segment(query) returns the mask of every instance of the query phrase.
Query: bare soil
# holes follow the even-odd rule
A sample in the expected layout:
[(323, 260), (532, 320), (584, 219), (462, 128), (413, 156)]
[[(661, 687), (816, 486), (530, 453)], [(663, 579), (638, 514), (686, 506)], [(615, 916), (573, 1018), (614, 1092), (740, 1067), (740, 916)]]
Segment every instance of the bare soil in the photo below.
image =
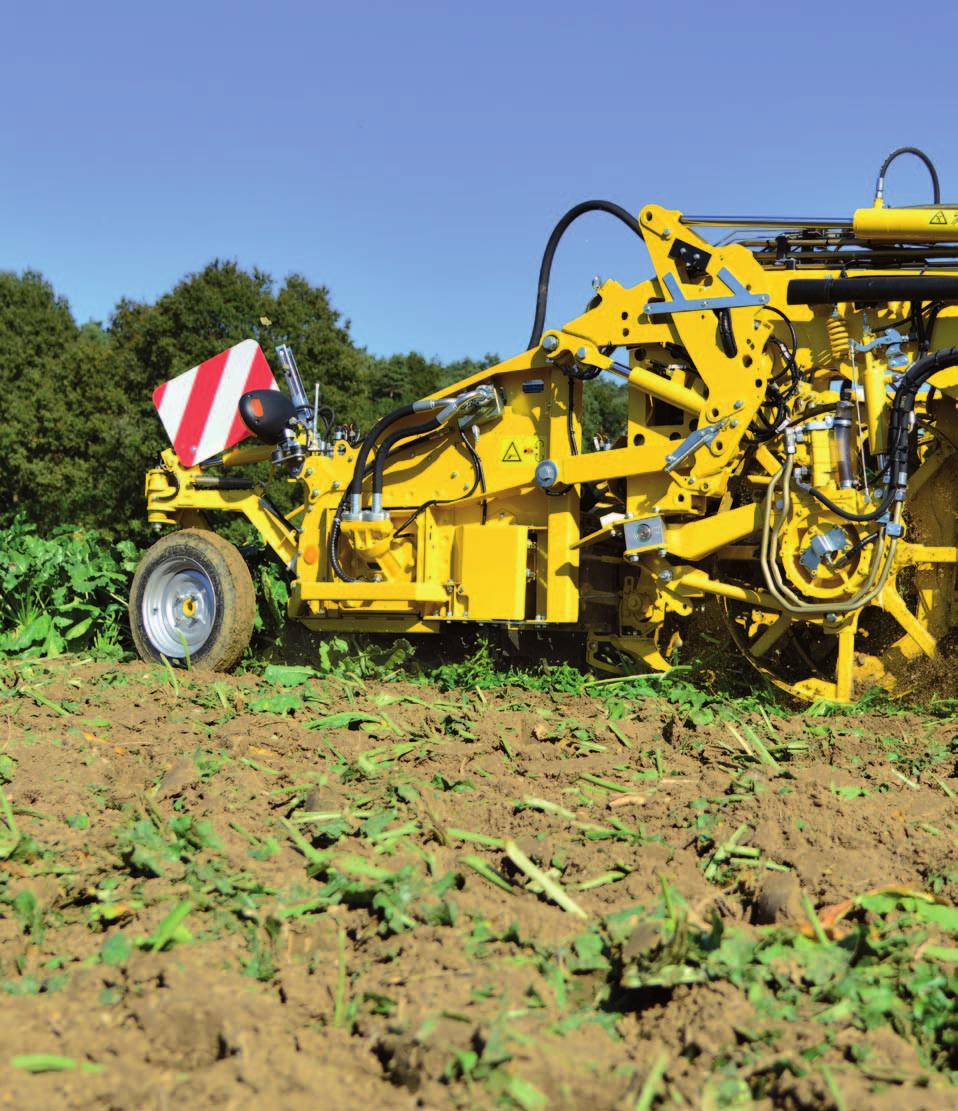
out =
[[(958, 902), (955, 807), (958, 726), (950, 717), (886, 712), (835, 717), (769, 716), (746, 704), (737, 715), (653, 699), (616, 701), (613, 686), (578, 695), (516, 689), (444, 691), (409, 683), (362, 684), (348, 679), (202, 676), (137, 664), (97, 665), (67, 661), (5, 665), (0, 671), (0, 778), (15, 821), (0, 872), (0, 1102), (13, 1107), (433, 1108), (503, 1106), (609, 1109), (679, 1103), (692, 1106), (951, 1108), (958, 1061), (902, 1023), (815, 1017), (816, 988), (799, 968), (793, 976), (801, 997), (790, 1022), (763, 1010), (749, 980), (709, 975), (692, 982), (633, 987), (618, 974), (662, 942), (643, 914), (666, 896), (681, 904), (688, 928), (737, 930), (744, 937), (814, 935), (808, 904), (822, 913), (846, 899), (888, 886)], [(631, 908), (632, 931), (615, 951), (616, 976), (584, 959), (583, 934)], [(555, 881), (585, 917), (560, 906), (516, 860), (506, 841)]]

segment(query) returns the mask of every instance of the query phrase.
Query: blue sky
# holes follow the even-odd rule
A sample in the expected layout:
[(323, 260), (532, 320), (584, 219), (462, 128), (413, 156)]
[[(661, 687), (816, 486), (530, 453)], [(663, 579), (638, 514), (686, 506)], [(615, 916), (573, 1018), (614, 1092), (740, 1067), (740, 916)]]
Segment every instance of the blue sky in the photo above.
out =
[[(0, 269), (38, 269), (68, 298), (78, 319), (106, 319), (120, 296), (151, 300), (215, 256), (261, 267), (279, 278), (294, 270), (328, 287), (359, 343), (380, 354), (414, 349), (443, 358), (522, 351), (529, 334), (540, 254), (555, 220), (577, 200), (602, 196), (636, 210), (648, 201), (697, 212), (843, 214), (870, 202), (877, 168), (888, 149), (907, 143), (925, 148), (937, 162), (946, 199), (958, 197), (954, 50), (958, 18), (953, 4), (931, 3), (909, 11), (891, 3), (621, 3), (336, 3), (8, 3), (0, 7), (3, 39), (0, 55)], [(582, 311), (594, 273), (630, 283), (648, 275), (642, 245), (610, 218), (591, 214), (570, 231), (557, 258), (549, 321), (556, 325)], [(915, 203), (928, 195), (926, 171), (903, 160), (889, 174), (888, 200)]]

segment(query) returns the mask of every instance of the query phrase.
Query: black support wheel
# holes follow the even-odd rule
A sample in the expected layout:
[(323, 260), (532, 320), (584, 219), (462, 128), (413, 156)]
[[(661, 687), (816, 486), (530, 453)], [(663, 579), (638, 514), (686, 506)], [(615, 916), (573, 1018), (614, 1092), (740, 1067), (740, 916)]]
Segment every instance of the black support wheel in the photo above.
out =
[(141, 658), (150, 662), (165, 658), (188, 665), (225, 671), (236, 665), (250, 643), (255, 615), (255, 593), (249, 569), (237, 548), (212, 531), (191, 528), (173, 532), (161, 538), (146, 552), (134, 576), (129, 599), (129, 614), (134, 643)]

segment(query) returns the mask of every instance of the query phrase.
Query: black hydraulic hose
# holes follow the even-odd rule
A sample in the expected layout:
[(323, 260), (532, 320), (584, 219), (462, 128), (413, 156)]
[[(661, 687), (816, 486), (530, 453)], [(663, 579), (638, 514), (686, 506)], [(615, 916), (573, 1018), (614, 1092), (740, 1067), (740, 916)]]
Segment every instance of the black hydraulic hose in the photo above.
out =
[(642, 232), (637, 218), (620, 205), (604, 200), (588, 200), (578, 204), (569, 210), (557, 223), (550, 236), (545, 249), (540, 267), (534, 323), (528, 347), (532, 348), (539, 344), (543, 332), (553, 258), (560, 240), (567, 229), (579, 216), (589, 212), (599, 211), (608, 213), (616, 217), (641, 238)]
[(886, 472), (887, 486), (881, 502), (877, 508), (865, 514), (852, 514), (838, 506), (820, 491), (809, 485), (799, 483), (800, 487), (810, 493), (820, 502), (843, 519), (854, 522), (865, 522), (879, 519), (887, 512), (893, 501), (902, 499), (908, 482), (908, 456), (910, 423), (917, 394), (922, 385), (937, 372), (958, 365), (958, 346), (935, 352), (917, 360), (903, 375), (895, 392), (889, 419), (889, 448)]
[(904, 154), (910, 154), (920, 159), (928, 169), (932, 181), (933, 195), (933, 202), (936, 206), (941, 203), (940, 183), (936, 169), (930, 157), (919, 148), (906, 146), (898, 148), (889, 154), (884, 161), (879, 172), (876, 187), (876, 197), (883, 198), (885, 175), (891, 164), (895, 159)]
[(889, 419), (889, 440), (890, 446), (888, 462), (889, 487), (904, 490), (907, 483), (908, 451), (915, 401), (918, 392), (925, 383), (939, 371), (958, 365), (958, 346), (939, 350), (916, 360), (903, 375), (896, 390)]
[(579, 455), (579, 451), (574, 428), (574, 382), (572, 378), (568, 379), (567, 424), (567, 429), (570, 451), (573, 456)]
[(734, 358), (737, 354), (737, 345), (732, 328), (730, 310), (726, 308), (714, 310), (718, 321), (718, 334), (724, 352), (727, 358)]
[(439, 417), (434, 415), (419, 424), (407, 426), (397, 429), (387, 435), (380, 444), (376, 452), (373, 469), (373, 479), (372, 494), (374, 499), (382, 494), (385, 467), (388, 456), (397, 442), (429, 433), (437, 429), (441, 423)]
[[(328, 555), (330, 564), (336, 577), (345, 582), (355, 583), (361, 581), (345, 572), (339, 559), (338, 552), (338, 543), (341, 530), (342, 518), (351, 495), (351, 491), (347, 488), (336, 509), (330, 529), (327, 543)], [(359, 483), (373, 470), (373, 463), (366, 463)]]
[(156, 494), (150, 495), (149, 502), (154, 503), (171, 501), (179, 495), (181, 491), (181, 485), (179, 479), (175, 473), (167, 470), (165, 473), (172, 483), (174, 488), (169, 494), (160, 495)]
[(328, 541), (328, 554), (330, 565), (336, 577), (345, 582), (350, 583), (358, 582), (359, 580), (345, 572), (340, 562), (338, 552), (338, 544), (341, 527), (342, 515), (350, 495), (348, 490), (344, 494), (335, 513), (330, 529)]
[(867, 522), (877, 520), (886, 514), (895, 498), (895, 488), (889, 484), (878, 507), (871, 511), (859, 514), (852, 513), (839, 506), (819, 490), (796, 479), (796, 484), (801, 489), (809, 493), (833, 513), (844, 520), (852, 522)]
[(349, 489), (350, 498), (361, 497), (362, 489), (362, 483), (369, 454), (378, 439), (387, 428), (396, 421), (413, 413), (415, 409), (414, 404), (410, 403), (399, 407), (381, 418), (366, 435), (358, 451), (355, 465)]
[(325, 417), (324, 438), (328, 440), (335, 425), (335, 410), (329, 406), (325, 405), (318, 408), (317, 413), (317, 417), (321, 416)]

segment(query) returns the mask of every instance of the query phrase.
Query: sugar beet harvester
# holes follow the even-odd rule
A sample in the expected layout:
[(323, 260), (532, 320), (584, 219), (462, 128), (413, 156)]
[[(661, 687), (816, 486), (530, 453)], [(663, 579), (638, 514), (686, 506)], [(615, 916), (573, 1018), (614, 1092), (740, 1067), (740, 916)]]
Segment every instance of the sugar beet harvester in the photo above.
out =
[[(278, 349), (291, 397), (274, 390), (247, 392), (238, 409), (257, 440), (188, 467), (169, 449), (145, 480), (149, 521), (173, 528), (148, 551), (134, 579), (129, 610), (137, 646), (144, 659), (164, 656), (222, 669), (236, 663), (250, 639), (255, 604), (250, 574), (238, 550), (210, 529), (209, 510), (244, 514), (293, 577), (288, 616), (317, 632), (436, 633), (465, 622), (581, 632), (592, 665), (605, 670), (667, 669), (689, 618), (708, 601), (722, 610), (734, 645), (758, 668), (799, 697), (850, 700), (872, 683), (902, 690), (913, 668), (946, 650), (956, 619), (958, 540), (958, 206), (941, 204), (936, 171), (923, 152), (903, 147), (882, 166), (874, 205), (846, 218), (700, 217), (646, 204), (635, 216), (609, 201), (586, 201), (564, 215), (544, 251), (530, 349), (434, 395), (385, 414), (361, 440), (334, 429), (332, 416), (311, 407), (289, 349)], [(598, 279), (585, 313), (560, 328), (543, 330), (551, 263), (562, 233), (578, 216), (595, 210), (612, 214), (645, 242), (655, 276), (630, 288)], [(628, 387), (628, 425), (608, 450), (587, 450), (581, 431), (583, 389), (601, 374), (619, 376)], [(884, 172), (899, 153), (916, 154), (931, 170), (934, 202), (920, 207), (885, 207)], [(303, 504), (284, 516), (238, 468), (271, 459), (275, 475), (299, 484)], [(704, 227), (728, 229), (717, 247), (697, 234)]]

